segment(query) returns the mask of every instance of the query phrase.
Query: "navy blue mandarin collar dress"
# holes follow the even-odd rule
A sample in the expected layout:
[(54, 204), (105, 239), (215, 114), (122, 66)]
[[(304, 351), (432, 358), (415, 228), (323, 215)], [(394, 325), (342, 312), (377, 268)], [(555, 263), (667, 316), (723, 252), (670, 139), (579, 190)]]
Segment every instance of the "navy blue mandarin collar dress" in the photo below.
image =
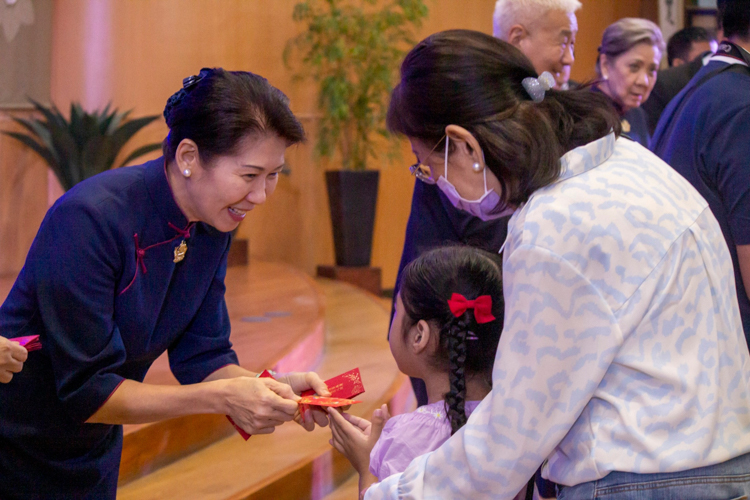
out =
[[(189, 224), (174, 200), (161, 158), (145, 164), (106, 172), (76, 185), (48, 211), (13, 288), (0, 309), (0, 336), (11, 337), (39, 334), (43, 349), (30, 354), (24, 368), (9, 384), (0, 384), (0, 499), (31, 498), (115, 498), (122, 443), (122, 426), (85, 423), (125, 379), (142, 381), (152, 362), (167, 349), (171, 370), (182, 385), (197, 383), (219, 368), (238, 361), (229, 341), (230, 325), (224, 297), (229, 236), (204, 223)], [(188, 248), (182, 261), (175, 262), (175, 250), (184, 241)]]

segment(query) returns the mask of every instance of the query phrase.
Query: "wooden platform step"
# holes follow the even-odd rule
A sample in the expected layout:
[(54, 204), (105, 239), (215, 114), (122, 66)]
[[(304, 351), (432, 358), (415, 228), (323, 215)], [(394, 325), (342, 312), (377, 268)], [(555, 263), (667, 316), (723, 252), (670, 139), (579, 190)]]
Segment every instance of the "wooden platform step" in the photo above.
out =
[(359, 490), (358, 475), (353, 474), (350, 478), (340, 485), (332, 492), (326, 495), (322, 500), (355, 500), (358, 498)]
[[(232, 327), (231, 339), (242, 366), (254, 371), (271, 368), (281, 371), (313, 369), (322, 358), (325, 339), (323, 294), (316, 283), (305, 274), (289, 266), (254, 261), (250, 266), (229, 267), (226, 278), (226, 299)], [(150, 424), (125, 426), (119, 484), (123, 485), (158, 469), (224, 438), (235, 432), (223, 415), (194, 415)], [(152, 365), (145, 379), (146, 383), (165, 384), (178, 384), (170, 370), (166, 353)]]
[[(120, 500), (136, 499), (140, 500), (169, 498), (218, 500), (261, 499), (322, 499), (352, 477), (353, 471), (348, 462), (329, 446), (330, 431), (321, 428), (309, 434), (295, 424), (286, 424), (270, 435), (254, 436), (246, 442), (234, 434), (173, 463), (121, 486), (117, 492)], [(325, 303), (325, 346), (323, 358), (315, 369), (325, 378), (355, 367), (360, 368), (367, 392), (360, 397), (364, 402), (351, 408), (353, 413), (369, 417), (383, 402), (391, 402), (393, 413), (399, 413), (410, 404), (411, 391), (407, 378), (398, 372), (385, 337), (389, 319), (389, 304), (350, 285), (326, 280), (318, 280)]]

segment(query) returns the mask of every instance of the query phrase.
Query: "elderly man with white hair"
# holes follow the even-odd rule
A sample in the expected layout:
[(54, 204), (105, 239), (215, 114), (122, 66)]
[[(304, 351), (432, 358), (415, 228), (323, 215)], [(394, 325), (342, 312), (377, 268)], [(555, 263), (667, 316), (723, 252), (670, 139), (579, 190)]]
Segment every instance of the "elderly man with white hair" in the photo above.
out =
[(532, 63), (538, 74), (547, 71), (554, 75), (559, 89), (567, 89), (571, 66), (574, 62), (574, 48), (578, 27), (575, 12), (582, 6), (578, 0), (497, 0), (493, 17), (493, 35), (510, 43), (521, 50)]
[[(497, 0), (493, 17), (494, 36), (511, 43), (527, 56), (538, 73), (546, 71), (554, 74), (559, 89), (566, 89), (571, 67), (574, 61), (574, 46), (578, 28), (575, 12), (582, 6), (578, 0)], [(450, 243), (461, 243), (497, 252), (505, 240), (508, 218), (504, 217), (486, 221), (455, 208), (449, 199), (436, 186), (417, 181), (415, 185), (410, 216), (407, 225), (405, 242), (394, 291), (399, 289), (401, 273), (405, 266), (427, 250)], [(421, 379), (412, 379), (419, 406), (427, 404), (427, 396)], [(411, 170), (414, 175), (419, 166), (418, 160)]]

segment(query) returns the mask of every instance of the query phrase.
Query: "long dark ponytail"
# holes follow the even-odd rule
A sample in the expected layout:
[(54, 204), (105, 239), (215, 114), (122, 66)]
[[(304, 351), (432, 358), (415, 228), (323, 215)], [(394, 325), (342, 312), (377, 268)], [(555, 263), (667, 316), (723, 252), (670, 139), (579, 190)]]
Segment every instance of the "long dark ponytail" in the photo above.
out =
[[(453, 434), (466, 423), (465, 405), (467, 376), (482, 376), (490, 385), (493, 364), (502, 327), (504, 304), (502, 291), (501, 264), (499, 255), (464, 246), (449, 246), (435, 249), (427, 252), (405, 267), (402, 276), (400, 292), (407, 323), (404, 333), (419, 320), (424, 320), (437, 327), (440, 333), (439, 345), (434, 360), (436, 366), (449, 372), (450, 390), (445, 396), (446, 409)], [(481, 324), (477, 323), (473, 309), (468, 309), (458, 317), (451, 312), (448, 301), (455, 292), (470, 300), (488, 294), (492, 300), (492, 315), (497, 319)]]

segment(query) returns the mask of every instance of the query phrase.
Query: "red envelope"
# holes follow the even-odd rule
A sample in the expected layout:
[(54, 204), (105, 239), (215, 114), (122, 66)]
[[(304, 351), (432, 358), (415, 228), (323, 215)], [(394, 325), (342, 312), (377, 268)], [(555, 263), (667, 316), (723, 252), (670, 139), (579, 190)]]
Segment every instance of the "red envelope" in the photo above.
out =
[[(328, 389), (332, 397), (351, 399), (365, 392), (359, 369), (355, 368), (342, 374), (325, 381)], [(307, 390), (301, 393), (301, 396), (309, 396), (315, 394), (313, 390)]]
[[(359, 369), (355, 368), (325, 381), (328, 389), (332, 397), (350, 399), (355, 397), (365, 392)], [(304, 418), (308, 409), (307, 405), (300, 404), (300, 412)], [(314, 395), (314, 390), (308, 390), (301, 393), (302, 397)]]
[(28, 336), (12, 338), (8, 339), (17, 343), (26, 348), (28, 352), (39, 350), (42, 346), (39, 340), (39, 335), (31, 335), (33, 336)]
[(336, 407), (347, 406), (361, 402), (361, 401), (343, 398), (331, 397), (327, 397), (312, 395), (314, 396), (306, 396), (301, 398), (298, 403), (301, 405), (309, 405), (331, 407)]
[[(252, 436), (243, 429), (237, 425), (231, 417), (227, 414), (227, 418), (229, 421), (243, 438), (246, 441)], [(273, 378), (272, 374), (268, 370), (264, 370), (259, 376), (259, 378)]]
[[(332, 398), (345, 399), (351, 399), (365, 392), (360, 373), (359, 368), (355, 368), (342, 374), (325, 381)], [(251, 435), (246, 432), (234, 422), (230, 416), (227, 416), (228, 419), (243, 438), (247, 441)], [(309, 404), (305, 404), (300, 399), (300, 413), (304, 416)], [(273, 376), (268, 370), (264, 370), (259, 377), (262, 378), (273, 378)], [(302, 392), (301, 396), (303, 397), (316, 395), (314, 391), (310, 389)], [(346, 406), (354, 403), (342, 403), (334, 406)], [(313, 403), (317, 406), (324, 406), (319, 404)], [(354, 401), (355, 404), (361, 401)], [(334, 405), (324, 405), (328, 407)]]

